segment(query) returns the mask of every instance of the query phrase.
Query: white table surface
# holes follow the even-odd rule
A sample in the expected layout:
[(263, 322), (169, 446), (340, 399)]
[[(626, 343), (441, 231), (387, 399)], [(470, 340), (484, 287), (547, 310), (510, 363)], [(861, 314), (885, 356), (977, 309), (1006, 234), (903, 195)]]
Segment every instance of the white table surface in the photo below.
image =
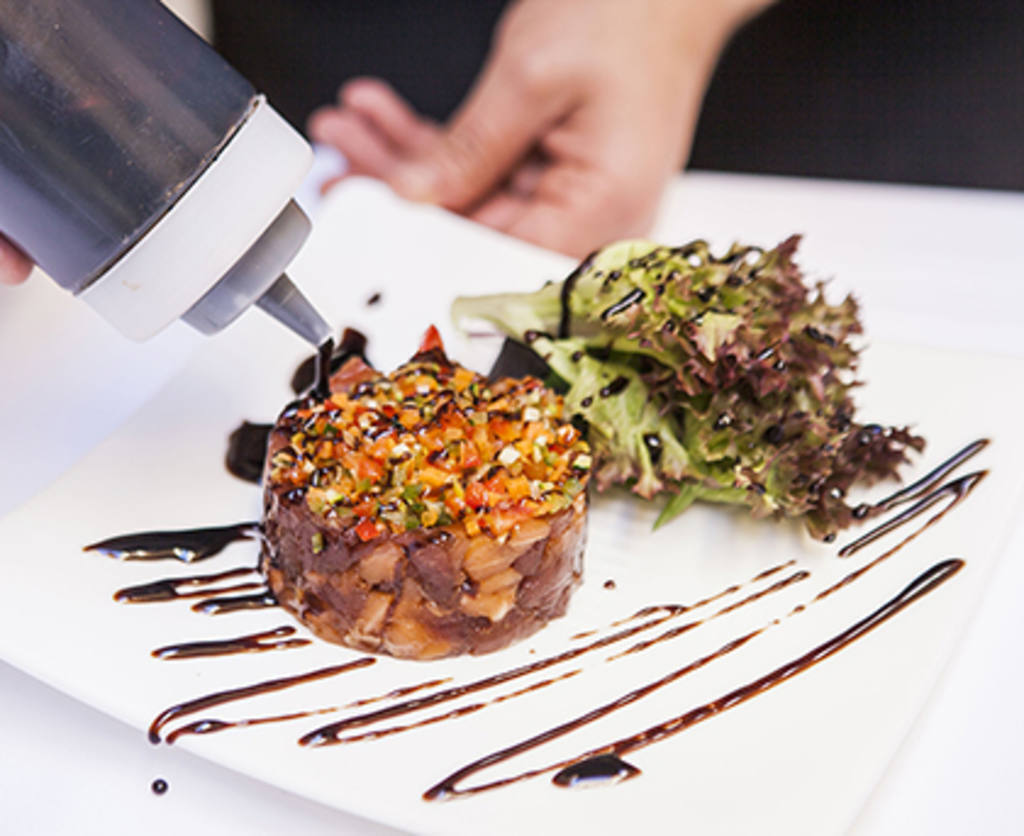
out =
[[(834, 277), (835, 291), (854, 290), (862, 300), (869, 336), (1024, 356), (1024, 277), (1017, 244), (1024, 229), (1024, 195), (696, 173), (678, 179), (666, 199), (655, 237), (670, 243), (701, 237), (727, 242), (741, 228), (747, 240), (771, 245), (795, 230), (807, 233), (800, 262), (811, 276)], [(390, 834), (398, 831), (309, 802), (209, 763), (174, 747), (152, 747), (141, 734), (0, 662), (0, 832), (14, 834), (216, 833), (220, 835), (277, 833), (328, 834)], [(854, 834), (1020, 833), (1024, 825), (1024, 726), (1017, 717), (1024, 676), (1017, 639), (1024, 635), (1024, 610), (1017, 603), (1024, 586), (1024, 525), (1018, 525), (979, 611), (925, 709), (854, 828)], [(147, 395), (145, 391), (113, 396), (120, 366), (152, 362), (154, 387), (182, 363), (195, 339), (182, 329), (172, 329), (157, 346), (131, 347), (109, 334), (105, 325), (42, 279), (22, 289), (0, 293), (0, 380), (5, 391), (22, 388), (54, 358), (14, 352), (30, 332), (48, 334), (59, 349), (72, 379), (95, 386), (105, 428), (130, 414)], [(4, 432), (4, 458), (17, 464), (0, 472), (0, 514), (42, 486), (98, 440), (98, 430), (53, 450), (33, 453), (29, 477), (24, 455)], [(14, 425), (16, 403), (6, 399), (0, 429)], [(170, 789), (159, 797), (148, 789), (155, 778), (165, 778)], [(1024, 381), (993, 381), (993, 385), (1021, 387)], [(101, 383), (94, 379), (97, 366), (105, 369)], [(66, 415), (34, 420), (68, 421)]]

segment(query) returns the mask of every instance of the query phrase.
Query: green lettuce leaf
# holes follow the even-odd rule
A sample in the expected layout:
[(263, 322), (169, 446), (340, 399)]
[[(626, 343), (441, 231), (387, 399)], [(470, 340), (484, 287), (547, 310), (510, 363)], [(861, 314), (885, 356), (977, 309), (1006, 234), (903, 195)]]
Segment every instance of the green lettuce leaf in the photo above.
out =
[(906, 429), (856, 423), (850, 391), (854, 388), (857, 353), (849, 339), (862, 331), (853, 297), (829, 305), (821, 282), (809, 288), (793, 258), (799, 239), (793, 236), (772, 250), (736, 245), (717, 259), (702, 240), (671, 248), (644, 241), (619, 242), (590, 256), (563, 282), (550, 284), (533, 293), (461, 297), (452, 305), (455, 322), (481, 318), (540, 354), (566, 389), (567, 411), (588, 423), (598, 489), (623, 483), (645, 498), (667, 495), (658, 524), (663, 524), (698, 500), (747, 505), (755, 515), (801, 517), (815, 536), (828, 537), (854, 519), (844, 497), (852, 485), (896, 476), (908, 448), (921, 449), (924, 441)]

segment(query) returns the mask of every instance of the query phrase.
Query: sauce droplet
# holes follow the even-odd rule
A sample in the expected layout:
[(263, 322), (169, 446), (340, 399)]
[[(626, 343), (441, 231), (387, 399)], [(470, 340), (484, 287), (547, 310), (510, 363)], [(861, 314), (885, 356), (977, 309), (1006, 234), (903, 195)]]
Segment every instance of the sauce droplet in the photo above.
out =
[(611, 783), (617, 783), (640, 774), (640, 769), (612, 754), (604, 754), (594, 756), (567, 766), (553, 776), (552, 783), (558, 786), (572, 788), (580, 788)]
[(662, 442), (660, 437), (655, 433), (648, 433), (643, 436), (643, 440), (649, 454), (651, 464), (655, 466), (659, 464), (662, 454)]
[(602, 398), (606, 398), (620, 393), (628, 387), (629, 383), (629, 379), (624, 376), (618, 376), (605, 386), (600, 389), (599, 393)]

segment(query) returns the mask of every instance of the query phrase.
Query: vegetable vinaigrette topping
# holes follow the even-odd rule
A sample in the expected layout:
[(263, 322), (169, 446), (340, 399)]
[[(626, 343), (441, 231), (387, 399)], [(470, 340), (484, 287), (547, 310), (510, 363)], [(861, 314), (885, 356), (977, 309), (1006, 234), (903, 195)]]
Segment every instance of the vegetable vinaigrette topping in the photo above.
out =
[(563, 400), (535, 378), (505, 379), (492, 384), (475, 372), (447, 362), (440, 351), (426, 351), (388, 375), (374, 377), (318, 403), (294, 410), (282, 424), (291, 432), (290, 444), (273, 454), (270, 475), (272, 484), (305, 489), (305, 501), (312, 511), (355, 531), (364, 542), (387, 532), (462, 523), (471, 537), (483, 531), (495, 536), (505, 535), (521, 520), (555, 513), (567, 507), (586, 485), (591, 464), (590, 452), (578, 429), (563, 420)]

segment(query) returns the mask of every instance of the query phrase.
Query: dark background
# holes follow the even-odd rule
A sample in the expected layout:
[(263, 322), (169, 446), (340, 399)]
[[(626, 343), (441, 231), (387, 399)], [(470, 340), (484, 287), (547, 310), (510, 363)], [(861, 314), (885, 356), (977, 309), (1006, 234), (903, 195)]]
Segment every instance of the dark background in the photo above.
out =
[[(707, 95), (689, 166), (707, 169), (1012, 189), (1024, 189), (1024, 0), (861, 0), (784, 0), (738, 32), (722, 58)], [(333, 99), (340, 82), (355, 75), (374, 75), (386, 78), (422, 112), (439, 119), (448, 115), (466, 93), (487, 52), (492, 29), (504, 5), (503, 0), (380, 0), (366, 3), (341, 0), (213, 0), (216, 46), (300, 129), (312, 109)], [(640, 45), (623, 43), (623, 62)]]

